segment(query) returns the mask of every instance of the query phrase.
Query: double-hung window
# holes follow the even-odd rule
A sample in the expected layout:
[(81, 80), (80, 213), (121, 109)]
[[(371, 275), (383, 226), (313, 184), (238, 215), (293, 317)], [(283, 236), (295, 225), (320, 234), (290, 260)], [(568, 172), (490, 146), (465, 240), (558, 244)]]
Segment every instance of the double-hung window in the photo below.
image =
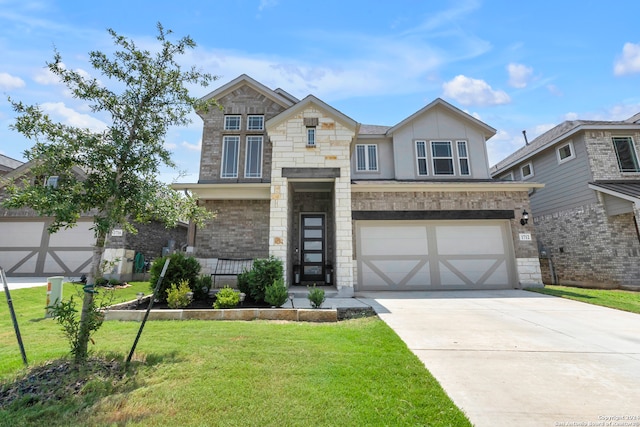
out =
[(249, 115), (247, 118), (247, 130), (252, 131), (260, 131), (264, 130), (264, 116), (260, 115)]
[(245, 178), (261, 178), (262, 154), (263, 136), (247, 136), (246, 145)]
[(469, 160), (468, 152), (467, 147), (467, 141), (456, 141), (459, 167), (459, 171), (460, 175), (466, 176), (470, 175)]
[(356, 167), (357, 171), (378, 171), (377, 150), (377, 144), (356, 144)]
[(239, 115), (227, 115), (225, 116), (224, 117), (224, 130), (239, 131), (241, 128), (241, 116)]
[(434, 175), (454, 175), (453, 155), (451, 145), (451, 141), (432, 141), (431, 144)]
[(428, 170), (427, 149), (427, 145), (426, 141), (416, 141), (416, 151), (417, 167), (418, 175), (423, 176), (428, 175)]
[(240, 136), (224, 136), (223, 139), (221, 172), (221, 178), (238, 178), (238, 164), (240, 140)]
[(632, 137), (612, 137), (612, 141), (615, 149), (619, 167), (621, 172), (640, 172), (640, 167), (637, 154)]

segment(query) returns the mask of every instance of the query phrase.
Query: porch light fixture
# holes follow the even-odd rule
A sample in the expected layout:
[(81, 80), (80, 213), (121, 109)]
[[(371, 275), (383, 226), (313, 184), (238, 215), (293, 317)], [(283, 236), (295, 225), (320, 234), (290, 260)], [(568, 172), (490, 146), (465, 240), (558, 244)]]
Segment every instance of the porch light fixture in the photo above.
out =
[(525, 225), (528, 223), (529, 217), (529, 213), (525, 210), (523, 210), (521, 219), (520, 220), (520, 224), (524, 226)]

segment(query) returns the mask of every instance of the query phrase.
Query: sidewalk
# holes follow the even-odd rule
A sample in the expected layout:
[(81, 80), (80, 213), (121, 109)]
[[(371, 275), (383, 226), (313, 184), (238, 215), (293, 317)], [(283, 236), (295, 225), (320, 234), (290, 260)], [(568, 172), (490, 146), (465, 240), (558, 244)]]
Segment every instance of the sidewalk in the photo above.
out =
[[(7, 281), (8, 287), (10, 291), (17, 289), (34, 287), (43, 286), (47, 286), (47, 277), (7, 277)], [(4, 285), (0, 278), (0, 291), (4, 293)]]

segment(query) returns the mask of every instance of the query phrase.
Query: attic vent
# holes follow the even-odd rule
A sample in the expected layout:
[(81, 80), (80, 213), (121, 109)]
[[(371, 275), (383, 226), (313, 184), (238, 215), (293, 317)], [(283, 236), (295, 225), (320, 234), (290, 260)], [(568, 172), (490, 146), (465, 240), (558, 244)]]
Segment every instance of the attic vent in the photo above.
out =
[(304, 118), (304, 126), (309, 127), (314, 127), (318, 126), (318, 118)]

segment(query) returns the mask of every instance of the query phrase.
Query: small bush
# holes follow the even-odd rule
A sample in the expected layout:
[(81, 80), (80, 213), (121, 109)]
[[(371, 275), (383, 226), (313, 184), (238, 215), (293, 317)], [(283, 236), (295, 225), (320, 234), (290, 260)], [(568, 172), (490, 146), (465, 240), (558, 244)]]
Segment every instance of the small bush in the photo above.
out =
[(274, 281), (283, 278), (283, 265), (281, 260), (272, 256), (266, 259), (258, 259), (254, 260), (252, 269), (245, 278), (248, 280), (248, 292), (247, 292), (241, 288), (239, 289), (249, 295), (256, 302), (265, 302), (265, 291), (268, 286), (272, 285)]
[(199, 300), (204, 300), (208, 298), (209, 291), (212, 287), (212, 279), (210, 275), (200, 275), (196, 281), (195, 285), (193, 288), (194, 295), (194, 299)]
[(150, 288), (154, 290), (167, 258), (169, 258), (170, 262), (164, 277), (163, 282), (156, 296), (162, 302), (166, 301), (166, 291), (171, 283), (179, 283), (183, 280), (186, 280), (191, 288), (195, 287), (201, 267), (198, 261), (194, 257), (186, 256), (181, 252), (177, 252), (167, 256), (158, 258), (153, 261), (150, 270)]
[(192, 291), (187, 280), (181, 280), (178, 284), (172, 283), (170, 288), (166, 290), (167, 296), (167, 303), (169, 308), (176, 309), (184, 308), (188, 306), (191, 301), (187, 294)]
[(238, 292), (228, 286), (226, 286), (219, 291), (218, 291), (216, 295), (216, 299), (213, 305), (214, 309), (233, 308), (239, 304), (240, 296)]
[(284, 280), (281, 278), (274, 281), (272, 285), (268, 286), (265, 291), (265, 301), (272, 306), (277, 307), (281, 307), (288, 299), (288, 290), (284, 283)]
[(308, 287), (309, 291), (308, 298), (311, 304), (312, 308), (320, 308), (324, 302), (326, 298), (325, 297), (325, 290), (318, 288), (314, 284), (313, 288)]

